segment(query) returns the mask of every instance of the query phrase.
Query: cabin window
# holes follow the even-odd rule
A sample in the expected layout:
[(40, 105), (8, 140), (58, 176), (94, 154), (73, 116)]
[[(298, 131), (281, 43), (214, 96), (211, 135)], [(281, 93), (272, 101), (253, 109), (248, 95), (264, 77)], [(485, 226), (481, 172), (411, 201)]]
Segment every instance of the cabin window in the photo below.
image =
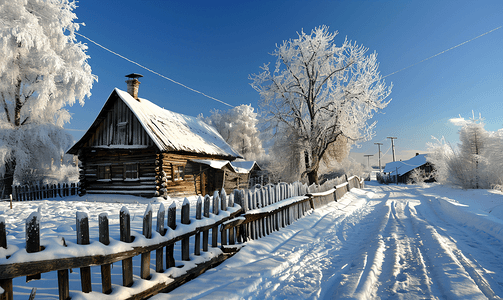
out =
[(138, 164), (136, 163), (134, 164), (125, 164), (125, 179), (138, 179), (139, 177), (139, 171)]
[(111, 166), (109, 165), (106, 165), (102, 166), (98, 166), (98, 179), (105, 179), (110, 180), (111, 178)]
[(178, 180), (184, 180), (184, 166), (174, 166), (175, 175), (174, 177), (175, 181)]

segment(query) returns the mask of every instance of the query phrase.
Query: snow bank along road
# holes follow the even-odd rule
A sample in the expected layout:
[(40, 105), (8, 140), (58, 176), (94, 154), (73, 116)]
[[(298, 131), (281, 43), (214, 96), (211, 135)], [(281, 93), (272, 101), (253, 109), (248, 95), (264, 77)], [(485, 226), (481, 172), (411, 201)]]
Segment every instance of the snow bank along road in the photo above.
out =
[[(214, 299), (333, 299), (501, 299), (503, 292), (503, 222), (478, 209), (438, 195), (432, 195), (430, 189), (423, 189), (414, 186), (374, 184), (363, 190), (354, 189), (340, 201), (319, 209), (288, 227), (267, 237), (249, 243), (235, 256), (214, 269), (168, 294), (156, 295), (154, 299), (193, 299), (197, 298)], [(496, 195), (498, 200), (502, 200), (501, 195)]]

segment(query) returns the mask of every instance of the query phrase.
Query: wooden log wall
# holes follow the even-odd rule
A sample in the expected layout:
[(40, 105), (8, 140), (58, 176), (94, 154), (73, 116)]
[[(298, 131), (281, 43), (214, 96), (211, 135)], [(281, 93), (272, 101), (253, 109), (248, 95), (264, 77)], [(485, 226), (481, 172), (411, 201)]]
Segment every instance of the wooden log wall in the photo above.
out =
[[(82, 188), (87, 193), (122, 193), (148, 197), (154, 197), (157, 190), (156, 175), (156, 159), (157, 155), (155, 149), (120, 150), (104, 150), (96, 149), (83, 152), (79, 157), (82, 166), (80, 179)], [(126, 179), (125, 170), (127, 164), (137, 164), (138, 172), (138, 178), (132, 179)], [(99, 178), (100, 167), (109, 167), (110, 171), (109, 178)]]
[[(213, 191), (221, 189), (223, 184), (227, 180), (227, 176), (231, 170), (215, 170), (206, 165), (192, 162), (189, 160), (198, 159), (210, 160), (219, 159), (226, 159), (224, 158), (201, 155), (190, 153), (171, 153), (163, 153), (159, 155), (159, 161), (163, 163), (160, 167), (158, 176), (165, 185), (164, 195), (178, 196), (198, 194), (204, 195), (213, 193)], [(183, 170), (184, 177), (180, 178), (177, 170), (180, 166)], [(229, 187), (226, 192), (232, 192), (236, 187), (231, 188)]]

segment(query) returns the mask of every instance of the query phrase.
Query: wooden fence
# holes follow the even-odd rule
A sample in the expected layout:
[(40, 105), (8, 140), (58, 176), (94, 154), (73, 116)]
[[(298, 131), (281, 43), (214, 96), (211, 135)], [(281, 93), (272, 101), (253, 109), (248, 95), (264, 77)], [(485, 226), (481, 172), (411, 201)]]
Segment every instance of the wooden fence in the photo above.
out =
[[(152, 230), (152, 209), (149, 204), (143, 218), (143, 229), (142, 234), (147, 241), (155, 236), (157, 242), (152, 243), (144, 242), (140, 245), (135, 245), (134, 241), (139, 238), (131, 235), (129, 212), (125, 206), (120, 212), (120, 240), (111, 245), (107, 214), (100, 214), (99, 219), (99, 237), (94, 237), (94, 241), (89, 235), (89, 221), (86, 213), (77, 212), (76, 219), (76, 247), (81, 247), (77, 252), (85, 252), (85, 245), (98, 241), (105, 246), (110, 244), (111, 249), (106, 251), (114, 254), (102, 255), (73, 256), (68, 254), (61, 258), (46, 260), (37, 257), (43, 257), (45, 246), (40, 244), (40, 214), (35, 212), (26, 220), (26, 252), (30, 253), (30, 262), (14, 263), (4, 263), (0, 265), (0, 285), (4, 291), (0, 299), (13, 299), (12, 278), (27, 276), (27, 280), (39, 279), (41, 273), (57, 271), (58, 277), (59, 299), (70, 299), (69, 288), (69, 269), (80, 268), (81, 286), (83, 293), (91, 292), (91, 266), (101, 266), (101, 273), (102, 293), (108, 294), (112, 293), (111, 276), (111, 264), (122, 261), (122, 282), (124, 287), (129, 287), (133, 285), (133, 257), (141, 256), (140, 278), (146, 280), (151, 279), (150, 268), (150, 262), (151, 252), (155, 252), (156, 264), (155, 272), (161, 273), (165, 270), (179, 265), (190, 259), (189, 238), (195, 239), (193, 254), (197, 256), (201, 256), (201, 250), (206, 253), (209, 247), (218, 247), (219, 225), (243, 213), (239, 205), (234, 205), (233, 196), (220, 195), (216, 193), (212, 199), (208, 196), (198, 199), (192, 225), (189, 214), (190, 206), (189, 201), (184, 201), (180, 213), (180, 223), (176, 223), (176, 206), (174, 202), (167, 210), (167, 220), (165, 224), (165, 210), (162, 203), (157, 214), (157, 225), (154, 234)], [(172, 281), (158, 283), (140, 293), (131, 295), (128, 299), (142, 299), (164, 291), (168, 291), (226, 259), (229, 254), (221, 254), (193, 268), (186, 273), (176, 277)], [(7, 243), (4, 218), (0, 217), (0, 247), (7, 248)], [(173, 255), (175, 242), (181, 241), (181, 254), (182, 262), (176, 263)], [(123, 244), (133, 243), (128, 250), (114, 251), (113, 247), (124, 250)], [(66, 247), (66, 241), (62, 240), (61, 247)], [(177, 235), (172, 230), (177, 230)], [(209, 212), (212, 205), (212, 213)]]
[(57, 184), (35, 185), (23, 185), (13, 186), (12, 192), (12, 196), (14, 201), (27, 201), (48, 199), (49, 198), (64, 197), (72, 195), (78, 195), (80, 187), (80, 183), (59, 183)]
[[(99, 214), (99, 237), (89, 237), (89, 221), (86, 213), (76, 212), (76, 243), (77, 251), (71, 251), (56, 259), (44, 259), (45, 245), (40, 245), (40, 213), (35, 212), (26, 220), (26, 248), (17, 251), (26, 251), (30, 257), (29, 262), (17, 262), (9, 263), (9, 255), (0, 266), (0, 286), (4, 291), (0, 296), (0, 300), (13, 299), (12, 278), (27, 276), (27, 280), (39, 279), (41, 273), (57, 271), (59, 295), (59, 299), (70, 299), (69, 288), (69, 270), (80, 268), (81, 288), (84, 293), (91, 292), (91, 266), (101, 266), (101, 279), (102, 293), (109, 294), (113, 292), (111, 281), (111, 264), (122, 261), (122, 286), (130, 288), (133, 284), (133, 257), (140, 257), (140, 280), (151, 280), (150, 267), (151, 252), (155, 252), (155, 273), (162, 273), (190, 259), (189, 237), (193, 242), (193, 253), (196, 257), (208, 251), (209, 247), (217, 248), (219, 236), (223, 252), (195, 266), (182, 275), (172, 276), (172, 280), (152, 283), (150, 287), (135, 294), (131, 292), (129, 299), (143, 299), (161, 292), (167, 292), (202, 273), (232, 255), (247, 240), (259, 238), (288, 225), (300, 218), (308, 211), (340, 199), (350, 188), (363, 186), (363, 181), (354, 175), (344, 183), (331, 188), (315, 186), (310, 187), (301, 183), (258, 186), (250, 190), (236, 190), (228, 198), (224, 190), (220, 194), (215, 192), (212, 199), (207, 195), (198, 199), (195, 209), (195, 216), (189, 217), (190, 207), (189, 201), (184, 201), (180, 211), (180, 223), (175, 222), (177, 212), (175, 202), (166, 211), (161, 203), (157, 215), (156, 231), (152, 232), (152, 209), (149, 204), (143, 218), (142, 238), (131, 235), (129, 211), (124, 206), (120, 212), (120, 241), (111, 242), (109, 235), (108, 217), (106, 213)], [(97, 242), (101, 243), (107, 254), (74, 255), (70, 253), (85, 253), (86, 245)], [(0, 247), (7, 249), (5, 219), (0, 216)], [(175, 242), (181, 241), (181, 262), (175, 262), (174, 253)], [(63, 238), (58, 247), (69, 247)]]
[[(330, 185), (335, 182), (341, 182), (342, 178), (337, 179), (321, 186), (309, 186), (297, 182), (292, 184), (279, 184), (275, 186), (269, 185), (239, 193), (236, 193), (236, 202), (241, 204), (243, 208), (244, 214), (235, 220), (231, 220), (222, 226), (222, 231), (239, 231), (243, 241), (260, 238), (289, 225), (306, 214), (307, 211), (318, 208), (332, 202), (336, 201), (352, 188), (364, 188), (364, 181), (355, 175), (349, 178), (344, 176), (345, 182), (336, 186)], [(234, 251), (235, 247), (222, 243), (222, 248)]]

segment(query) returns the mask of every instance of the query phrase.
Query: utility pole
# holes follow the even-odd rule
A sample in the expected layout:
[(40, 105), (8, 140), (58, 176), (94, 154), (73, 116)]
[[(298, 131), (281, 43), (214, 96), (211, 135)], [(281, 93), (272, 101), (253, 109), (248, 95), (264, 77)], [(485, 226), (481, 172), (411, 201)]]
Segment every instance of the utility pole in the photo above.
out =
[(392, 148), (393, 162), (395, 162), (395, 152), (394, 143), (394, 139), (397, 139), (397, 137), (388, 137), (386, 138), (391, 139)]
[(381, 166), (381, 155), (380, 146), (384, 144), (381, 143), (373, 143), (377, 145), (378, 145), (378, 157), (379, 165), (379, 169), (380, 173), (382, 171)]
[(370, 173), (370, 166), (369, 161), (371, 156), (374, 156), (372, 155), (365, 155), (363, 156), (368, 158), (368, 167)]

